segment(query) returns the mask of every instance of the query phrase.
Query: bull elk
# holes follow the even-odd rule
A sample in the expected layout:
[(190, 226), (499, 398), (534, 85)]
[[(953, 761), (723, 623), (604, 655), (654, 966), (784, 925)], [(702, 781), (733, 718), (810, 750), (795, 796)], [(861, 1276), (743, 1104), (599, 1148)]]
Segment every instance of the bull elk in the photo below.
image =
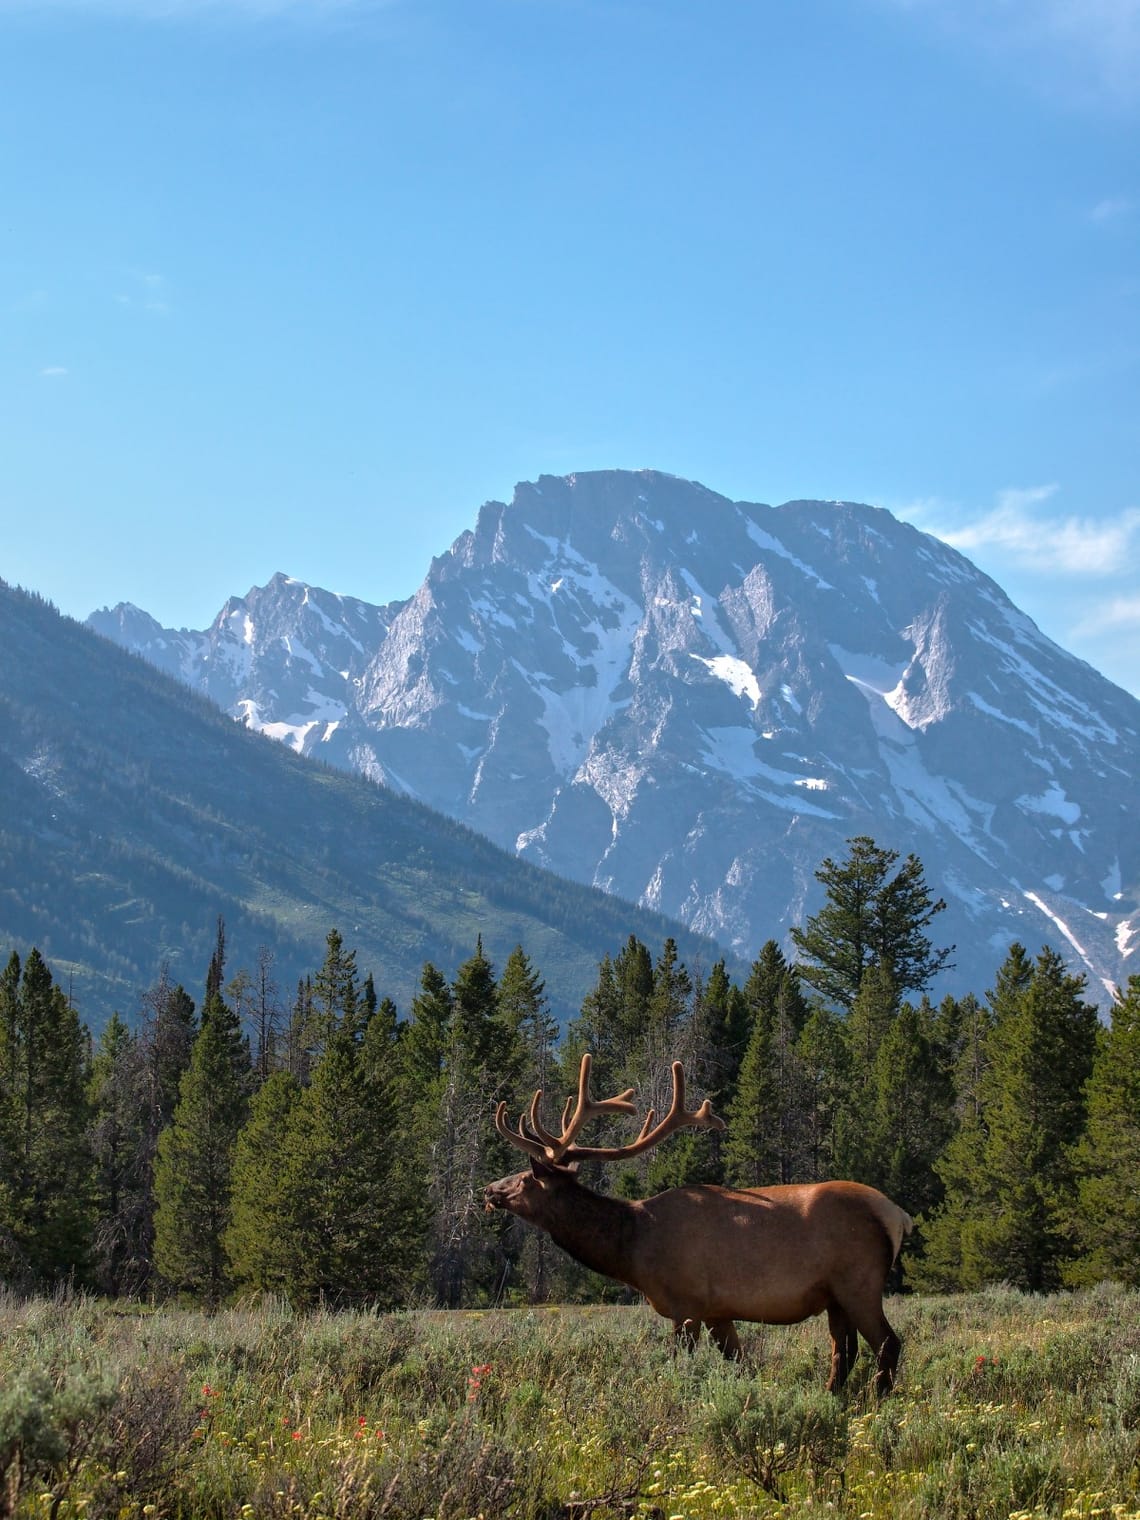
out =
[(505, 1102), (498, 1105), (494, 1123), (501, 1137), (531, 1157), (530, 1169), (497, 1181), (485, 1188), (486, 1209), (504, 1209), (544, 1231), (577, 1261), (639, 1290), (657, 1312), (672, 1321), (677, 1342), (692, 1349), (703, 1325), (727, 1358), (741, 1356), (734, 1320), (791, 1325), (826, 1311), (832, 1348), (829, 1390), (837, 1393), (847, 1378), (861, 1334), (877, 1356), (876, 1391), (881, 1396), (892, 1388), (901, 1344), (883, 1312), (884, 1282), (913, 1223), (909, 1215), (875, 1188), (848, 1181), (738, 1189), (708, 1185), (683, 1186), (632, 1203), (595, 1193), (576, 1180), (580, 1160), (615, 1161), (641, 1155), (681, 1128), (724, 1129), (708, 1100), (686, 1111), (683, 1064), (672, 1063), (673, 1101), (660, 1122), (651, 1108), (635, 1141), (617, 1147), (577, 1145), (582, 1126), (597, 1115), (636, 1112), (632, 1089), (599, 1102), (590, 1093), (591, 1056), (581, 1061), (577, 1101), (568, 1098), (558, 1136), (543, 1127), (540, 1089), (515, 1130), (507, 1123)]

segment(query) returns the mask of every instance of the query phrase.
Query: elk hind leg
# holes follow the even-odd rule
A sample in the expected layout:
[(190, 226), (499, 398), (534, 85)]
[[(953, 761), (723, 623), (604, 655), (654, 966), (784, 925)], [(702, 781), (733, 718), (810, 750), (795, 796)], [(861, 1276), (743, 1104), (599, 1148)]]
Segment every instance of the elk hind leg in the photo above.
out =
[(705, 1322), (712, 1339), (727, 1359), (734, 1360), (741, 1360), (743, 1356), (742, 1347), (733, 1321), (729, 1319)]
[(887, 1320), (880, 1301), (873, 1308), (854, 1316), (858, 1329), (876, 1355), (875, 1393), (880, 1399), (893, 1389), (901, 1347), (901, 1341)]
[(844, 1309), (837, 1304), (832, 1304), (827, 1311), (832, 1350), (830, 1376), (826, 1387), (829, 1392), (838, 1393), (845, 1384), (858, 1350), (858, 1334), (855, 1324)]

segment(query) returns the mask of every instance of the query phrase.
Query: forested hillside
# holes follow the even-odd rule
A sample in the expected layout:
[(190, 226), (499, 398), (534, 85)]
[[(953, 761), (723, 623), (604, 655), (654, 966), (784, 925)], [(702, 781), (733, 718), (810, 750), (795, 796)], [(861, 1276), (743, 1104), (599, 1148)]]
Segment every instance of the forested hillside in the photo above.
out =
[(165, 964), (176, 981), (200, 982), (218, 914), (225, 915), (234, 957), (251, 966), (263, 949), (274, 958), (277, 977), (288, 986), (319, 961), (329, 924), (340, 924), (404, 1008), (427, 959), (452, 968), (468, 955), (478, 935), (500, 960), (521, 940), (543, 961), (555, 1014), (566, 1019), (578, 1006), (600, 957), (632, 932), (654, 942), (674, 933), (688, 960), (709, 966), (719, 953), (715, 945), (661, 917), (568, 882), (510, 856), (466, 828), (362, 778), (345, 776), (246, 731), (203, 699), (34, 598), (0, 584), (0, 945), (40, 949), (95, 1028), (115, 1010), (132, 1019), (141, 993)]

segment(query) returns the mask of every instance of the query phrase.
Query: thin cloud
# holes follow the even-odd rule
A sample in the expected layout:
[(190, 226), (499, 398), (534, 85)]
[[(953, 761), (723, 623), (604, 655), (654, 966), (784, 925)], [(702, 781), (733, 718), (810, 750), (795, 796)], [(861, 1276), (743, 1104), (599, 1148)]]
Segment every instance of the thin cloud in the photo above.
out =
[(1074, 636), (1093, 636), (1104, 633), (1140, 630), (1140, 595), (1124, 595), (1114, 597), (1085, 616), (1072, 630)]
[(1089, 213), (1089, 219), (1095, 223), (1104, 223), (1116, 220), (1125, 215), (1131, 210), (1132, 203), (1129, 197), (1122, 195), (1117, 195), (1101, 199), (1095, 204)]
[(945, 527), (932, 527), (927, 530), (965, 552), (988, 549), (1001, 552), (1025, 568), (1044, 573), (1100, 577), (1126, 573), (1136, 557), (1136, 547), (1140, 537), (1140, 509), (1128, 509), (1109, 517), (1097, 518), (1074, 515), (1058, 517), (1043, 509), (1056, 493), (1056, 484), (1026, 488), (1012, 488), (999, 493), (995, 508), (977, 518)]
[(66, 377), (69, 373), (69, 369), (65, 366), (53, 365), (41, 367), (39, 372), (41, 377), (46, 378), (54, 379)]
[(167, 281), (161, 274), (139, 271), (130, 275), (130, 285), (127, 291), (117, 293), (114, 297), (116, 304), (158, 315), (167, 315), (172, 308), (167, 293)]
[(1084, 104), (1103, 105), (1108, 101), (1133, 106), (1140, 101), (1140, 0), (981, 0), (878, 0), (898, 10), (922, 17), (944, 34), (972, 48), (993, 55), (1004, 55), (1032, 62), (1037, 82), (1081, 99)]

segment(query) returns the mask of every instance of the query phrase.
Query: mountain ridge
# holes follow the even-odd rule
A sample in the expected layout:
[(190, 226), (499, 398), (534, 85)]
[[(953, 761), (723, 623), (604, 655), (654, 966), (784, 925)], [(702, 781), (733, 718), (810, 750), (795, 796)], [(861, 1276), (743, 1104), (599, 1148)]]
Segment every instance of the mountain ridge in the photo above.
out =
[(708, 968), (721, 952), (714, 944), (664, 919), (564, 881), (508, 856), (466, 827), (360, 778), (302, 758), (243, 729), (209, 700), (26, 593), (0, 584), (0, 944), (23, 952), (36, 944), (58, 974), (71, 978), (84, 1016), (96, 1026), (114, 1009), (132, 1016), (140, 993), (167, 966), (192, 992), (206, 973), (217, 915), (224, 915), (235, 964), (251, 964), (263, 943), (274, 952), (283, 995), (321, 964), (325, 936), (334, 926), (405, 1014), (428, 958), (448, 975), (473, 952), (478, 935), (499, 966), (520, 941), (546, 980), (553, 1009), (562, 1020), (574, 1015), (600, 961), (634, 933), (652, 945), (674, 932), (689, 963)]
[[(1140, 768), (1140, 703), (1051, 641), (964, 555), (877, 507), (845, 502), (741, 503), (663, 472), (601, 471), (520, 483), (510, 503), (486, 502), (409, 598), (370, 610), (283, 577), (225, 606), (184, 676), (254, 727), (419, 798), (538, 864), (680, 918), (747, 957), (818, 904), (814, 868), (859, 832), (923, 859), (934, 887), (950, 901), (944, 936), (959, 943), (960, 978), (981, 992), (1010, 939), (1051, 939), (1091, 978), (1096, 995), (1126, 975), (1140, 880), (1140, 832), (1133, 779)], [(102, 613), (108, 631), (130, 645), (128, 618)], [(348, 631), (361, 634), (351, 659), (334, 662)]]

